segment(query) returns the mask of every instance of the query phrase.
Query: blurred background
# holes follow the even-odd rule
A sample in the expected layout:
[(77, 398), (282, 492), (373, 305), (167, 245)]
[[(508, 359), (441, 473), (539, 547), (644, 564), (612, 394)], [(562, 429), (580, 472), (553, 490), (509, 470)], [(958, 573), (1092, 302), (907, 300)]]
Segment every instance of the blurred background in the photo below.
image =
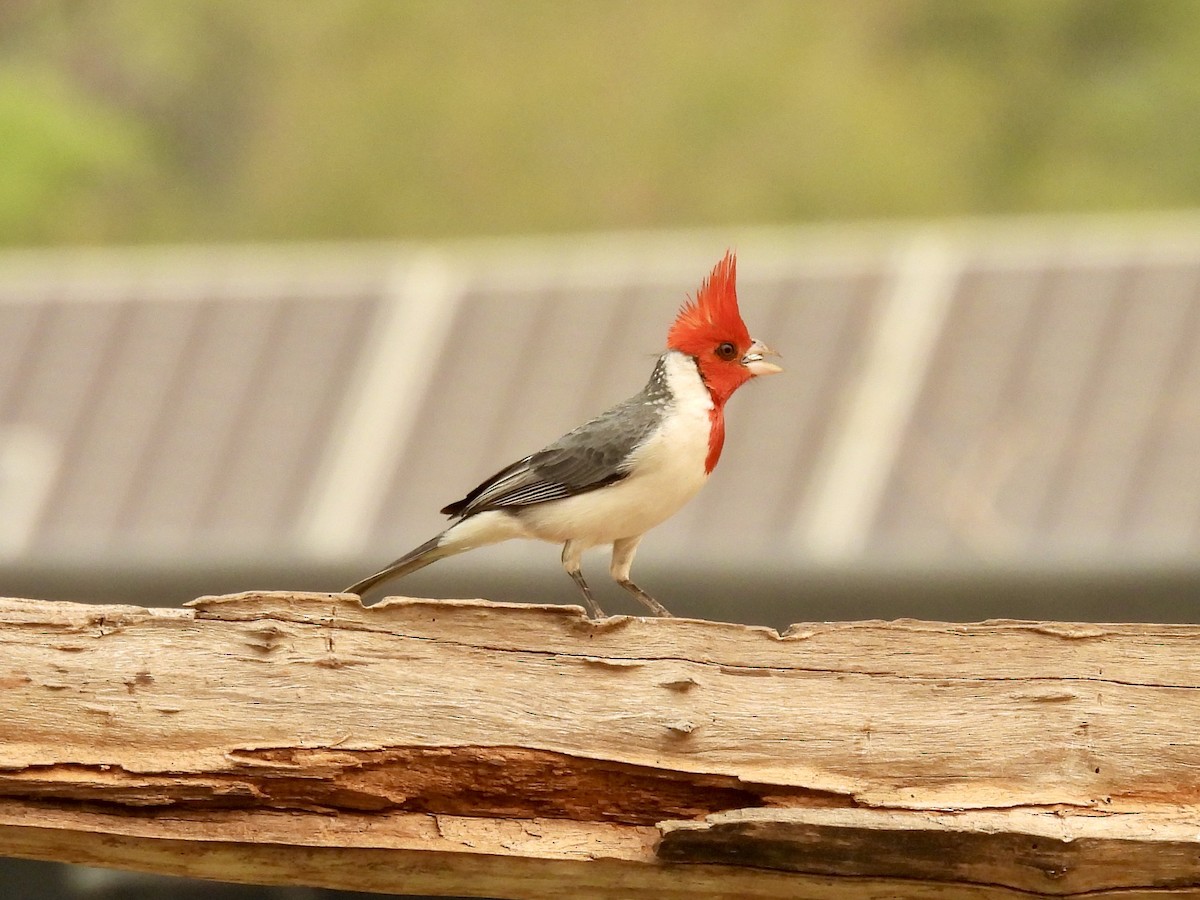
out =
[[(781, 350), (787, 374), (746, 387), (731, 403), (723, 462), (700, 498), (641, 545), (637, 579), (678, 614), (766, 624), (867, 617), (1200, 621), (1200, 6), (1188, 0), (840, 0), (836, 2), (462, 2), (222, 0), (0, 0), (0, 595), (162, 605), (243, 588), (335, 590), (437, 533), (441, 508), (495, 470), (642, 387), (676, 308), (729, 246), (739, 251), (739, 297), (753, 334)], [(553, 546), (508, 544), (442, 562), (393, 588), (413, 595), (576, 602)], [(184, 884), (13, 862), (0, 872), (5, 897), (183, 897)], [(584, 562), (607, 609), (635, 613), (595, 555)], [(284, 889), (236, 897), (331, 896)]]

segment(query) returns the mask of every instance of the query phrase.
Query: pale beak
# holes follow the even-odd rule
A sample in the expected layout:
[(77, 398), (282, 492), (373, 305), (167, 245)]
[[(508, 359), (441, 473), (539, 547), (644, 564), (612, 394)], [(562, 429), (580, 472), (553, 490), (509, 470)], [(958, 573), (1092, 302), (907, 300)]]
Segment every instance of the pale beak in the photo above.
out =
[(774, 374), (782, 372), (782, 367), (764, 360), (764, 356), (778, 356), (779, 354), (755, 339), (740, 362), (755, 376)]

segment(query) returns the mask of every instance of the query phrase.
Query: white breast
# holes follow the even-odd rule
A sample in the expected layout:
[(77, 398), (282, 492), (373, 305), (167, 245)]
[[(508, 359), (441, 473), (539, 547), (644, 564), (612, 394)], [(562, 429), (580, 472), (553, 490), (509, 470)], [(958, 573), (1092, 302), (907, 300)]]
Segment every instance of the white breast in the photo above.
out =
[(665, 405), (663, 423), (634, 451), (632, 473), (620, 482), (575, 497), (549, 502), (524, 511), (522, 518), (530, 536), (556, 542), (575, 540), (589, 546), (607, 544), (620, 538), (638, 536), (676, 513), (706, 483), (705, 461), (708, 451), (713, 403), (691, 357), (671, 350), (666, 356), (666, 376), (672, 399)]

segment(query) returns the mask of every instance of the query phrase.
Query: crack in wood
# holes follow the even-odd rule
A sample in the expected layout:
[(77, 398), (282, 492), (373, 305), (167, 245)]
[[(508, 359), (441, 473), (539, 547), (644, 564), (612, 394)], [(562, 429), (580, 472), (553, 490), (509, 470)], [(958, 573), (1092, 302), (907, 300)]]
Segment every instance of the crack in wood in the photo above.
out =
[(561, 818), (648, 826), (668, 819), (693, 818), (724, 810), (790, 803), (852, 805), (852, 798), (819, 791), (744, 783), (731, 776), (690, 774), (518, 747), (459, 747), (393, 747), (377, 750), (290, 747), (241, 749), (227, 754), (231, 764), (226, 771), (137, 773), (118, 766), (59, 763), (0, 772), (0, 797), (85, 800), (121, 806), (185, 806), (215, 808), (256, 807), (311, 810), (397, 811), (510, 818)]

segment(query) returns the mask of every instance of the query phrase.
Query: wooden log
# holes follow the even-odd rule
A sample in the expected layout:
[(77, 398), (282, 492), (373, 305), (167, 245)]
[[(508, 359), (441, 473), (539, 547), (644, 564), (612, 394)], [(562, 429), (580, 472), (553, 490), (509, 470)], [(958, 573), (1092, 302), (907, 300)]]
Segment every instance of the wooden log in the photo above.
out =
[(1200, 897), (1200, 627), (994, 622), (958, 624), (907, 621), (800, 624), (781, 635), (769, 629), (690, 620), (617, 617), (593, 623), (577, 608), (395, 598), (368, 609), (347, 595), (258, 593), (202, 599), (183, 610), (0, 599), (0, 854), (248, 882), (314, 885), (373, 891), (492, 897), (834, 898)]

